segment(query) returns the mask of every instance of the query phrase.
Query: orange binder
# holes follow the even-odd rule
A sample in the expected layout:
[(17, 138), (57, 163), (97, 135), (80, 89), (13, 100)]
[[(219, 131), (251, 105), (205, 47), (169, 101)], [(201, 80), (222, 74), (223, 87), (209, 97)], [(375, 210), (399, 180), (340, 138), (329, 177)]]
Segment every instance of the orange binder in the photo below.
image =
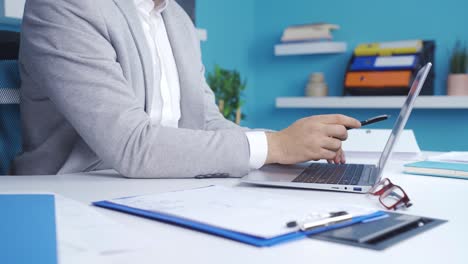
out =
[(409, 87), (411, 80), (412, 75), (411, 71), (390, 71), (388, 72), (351, 72), (347, 73), (345, 83), (346, 87), (372, 88), (399, 87)]

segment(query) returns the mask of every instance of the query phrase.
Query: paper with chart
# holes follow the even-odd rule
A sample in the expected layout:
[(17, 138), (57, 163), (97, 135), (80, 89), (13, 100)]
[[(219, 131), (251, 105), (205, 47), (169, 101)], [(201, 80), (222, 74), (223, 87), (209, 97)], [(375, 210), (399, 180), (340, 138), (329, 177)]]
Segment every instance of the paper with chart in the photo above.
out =
[(142, 196), (110, 200), (109, 202), (133, 208), (160, 213), (190, 220), (228, 230), (264, 238), (270, 238), (296, 231), (286, 227), (286, 223), (293, 221), (299, 221), (316, 217), (331, 212), (346, 211), (354, 216), (365, 215), (375, 212), (377, 210), (353, 206), (335, 205), (317, 201), (259, 191), (228, 187), (216, 186), (208, 186), (203, 188)]

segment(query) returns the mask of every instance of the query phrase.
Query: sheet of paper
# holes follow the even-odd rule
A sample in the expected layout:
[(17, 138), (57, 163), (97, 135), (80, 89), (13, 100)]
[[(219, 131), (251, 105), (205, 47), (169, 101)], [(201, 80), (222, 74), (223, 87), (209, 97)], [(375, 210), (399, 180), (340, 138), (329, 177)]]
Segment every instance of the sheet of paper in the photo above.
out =
[(401, 48), (414, 47), (418, 47), (418, 49), (421, 45), (421, 41), (415, 40), (410, 40), (406, 41), (400, 41), (384, 42), (380, 43), (380, 48), (384, 49), (393, 48)]
[(449, 152), (437, 156), (429, 157), (428, 159), (432, 161), (450, 162), (461, 163), (468, 163), (468, 152)]
[[(391, 130), (381, 129), (357, 129), (348, 131), (348, 139), (343, 142), (343, 149), (347, 154), (360, 156), (358, 154), (379, 156), (383, 151), (391, 133)], [(413, 158), (418, 158), (421, 156), (421, 152), (415, 136), (413, 130), (404, 130), (395, 146), (393, 153), (394, 157)]]
[(55, 195), (56, 216), (57, 226), (57, 235), (59, 263), (64, 264), (103, 263), (110, 263), (114, 264), (119, 263), (136, 263), (135, 260), (138, 259), (139, 263), (154, 263), (148, 256), (148, 253), (152, 251), (148, 247), (150, 244), (143, 238), (130, 231), (125, 227), (117, 223), (105, 216), (99, 213), (94, 207), (77, 202), (59, 195)]
[(412, 55), (408, 56), (404, 56), (386, 57), (378, 57), (375, 62), (375, 66), (377, 67), (381, 67), (408, 66), (412, 66), (414, 63), (416, 56)]
[(322, 214), (339, 211), (346, 211), (356, 216), (372, 213), (375, 209), (362, 208), (354, 206), (336, 205), (293, 197), (252, 190), (215, 186), (201, 188), (160, 194), (110, 200), (110, 202), (126, 206), (170, 215), (184, 218), (225, 229), (265, 238), (269, 238), (296, 231), (286, 227), (286, 223), (316, 217)]

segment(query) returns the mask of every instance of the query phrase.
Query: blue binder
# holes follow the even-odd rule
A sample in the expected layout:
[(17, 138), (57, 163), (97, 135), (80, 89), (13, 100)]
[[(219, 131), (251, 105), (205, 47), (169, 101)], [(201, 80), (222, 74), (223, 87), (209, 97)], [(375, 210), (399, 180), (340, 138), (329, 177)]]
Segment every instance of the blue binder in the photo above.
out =
[(57, 264), (57, 254), (56, 231), (55, 218), (54, 195), (0, 195), (0, 206), (1, 210), (0, 225), (0, 263), (31, 264), (29, 263), (52, 264)]
[(417, 55), (405, 55), (403, 56), (387, 56), (389, 57), (381, 56), (371, 56), (355, 57), (350, 69), (352, 71), (374, 71), (397, 70), (414, 70), (417, 66), (419, 62), (419, 59)]
[(166, 214), (138, 209), (117, 204), (107, 201), (94, 202), (93, 205), (142, 217), (167, 223), (194, 230), (222, 237), (247, 244), (259, 247), (267, 247), (272, 246), (286, 242), (301, 239), (311, 235), (317, 234), (323, 232), (348, 226), (375, 218), (379, 218), (387, 214), (385, 212), (379, 211), (369, 215), (358, 217), (356, 217), (349, 221), (330, 226), (319, 228), (304, 232), (302, 231), (297, 231), (287, 234), (267, 239), (229, 230), (208, 225), (198, 222)]

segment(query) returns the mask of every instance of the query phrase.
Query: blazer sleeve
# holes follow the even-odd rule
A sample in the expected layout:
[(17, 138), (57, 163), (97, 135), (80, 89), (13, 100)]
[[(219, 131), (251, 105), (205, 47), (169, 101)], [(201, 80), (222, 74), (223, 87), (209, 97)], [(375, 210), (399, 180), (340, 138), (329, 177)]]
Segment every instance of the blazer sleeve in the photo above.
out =
[(193, 177), (198, 175), (222, 173), (237, 177), (247, 174), (249, 169), (249, 150), (248, 141), (244, 132), (235, 129), (211, 131), (167, 128), (152, 124), (142, 105), (138, 104), (132, 88), (125, 78), (106, 30), (106, 24), (94, 0), (36, 0), (28, 1), (23, 22), (22, 59), (22, 66), (24, 73), (37, 84), (37, 89), (42, 89), (60, 112), (97, 155), (124, 176), (134, 178), (150, 178)]

